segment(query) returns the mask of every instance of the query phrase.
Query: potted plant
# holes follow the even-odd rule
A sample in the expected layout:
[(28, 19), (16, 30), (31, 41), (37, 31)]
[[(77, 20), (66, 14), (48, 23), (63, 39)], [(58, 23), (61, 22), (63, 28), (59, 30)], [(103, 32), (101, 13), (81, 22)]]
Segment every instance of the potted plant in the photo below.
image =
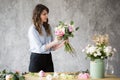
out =
[(104, 78), (105, 70), (104, 59), (108, 59), (107, 58), (112, 56), (116, 51), (116, 49), (111, 47), (110, 45), (109, 47), (109, 37), (106, 33), (105, 35), (95, 35), (93, 38), (93, 42), (96, 44), (92, 45), (89, 45), (84, 49), (83, 50), (84, 53), (86, 53), (87, 57), (85, 57), (90, 59), (90, 77), (93, 78)]

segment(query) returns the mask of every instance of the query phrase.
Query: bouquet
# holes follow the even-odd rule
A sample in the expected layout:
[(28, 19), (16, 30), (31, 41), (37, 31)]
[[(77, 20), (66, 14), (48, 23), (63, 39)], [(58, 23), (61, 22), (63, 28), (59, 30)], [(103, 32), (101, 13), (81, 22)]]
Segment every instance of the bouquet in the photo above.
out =
[(86, 59), (88, 57), (93, 61), (96, 59), (107, 59), (107, 58), (112, 56), (116, 51), (116, 49), (115, 48), (111, 48), (113, 47), (108, 45), (109, 41), (109, 38), (107, 34), (103, 35), (95, 35), (93, 38), (93, 42), (94, 40), (95, 45), (88, 45), (84, 50), (83, 48), (82, 52), (85, 52), (87, 55)]
[[(73, 33), (79, 29), (79, 27), (75, 28), (74, 26), (74, 22), (72, 21), (71, 20), (70, 24), (67, 24), (61, 21), (60, 20), (59, 24), (55, 29), (55, 35), (57, 36), (58, 40), (66, 40), (70, 38), (68, 37), (74, 37), (74, 34)], [(70, 43), (69, 42), (65, 42), (64, 46), (65, 44), (65, 51), (69, 53), (74, 53), (74, 49)]]

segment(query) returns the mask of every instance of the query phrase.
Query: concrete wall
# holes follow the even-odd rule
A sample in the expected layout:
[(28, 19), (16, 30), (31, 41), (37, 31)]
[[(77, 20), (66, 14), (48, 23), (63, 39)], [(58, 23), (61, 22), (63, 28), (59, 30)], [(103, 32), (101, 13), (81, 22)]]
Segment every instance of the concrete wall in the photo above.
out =
[(74, 19), (76, 26), (80, 25), (80, 29), (79, 31), (75, 33), (75, 38), (70, 40), (71, 44), (73, 45), (77, 52), (76, 56), (72, 57), (71, 55), (65, 53), (63, 48), (60, 49), (54, 52), (52, 52), (53, 54), (53, 59), (54, 63), (55, 71), (61, 71), (59, 72), (68, 71), (76, 71), (89, 69), (89, 60), (85, 60), (85, 55), (81, 51), (88, 43), (92, 43), (91, 38), (93, 34), (98, 33), (108, 33), (110, 36), (110, 41), (112, 46), (116, 48), (118, 52), (117, 52), (113, 58), (113, 62), (111, 63), (113, 66), (115, 70), (115, 74), (120, 75), (120, 48), (120, 20), (120, 0), (0, 0), (0, 70), (5, 69), (12, 70), (12, 71), (16, 70), (23, 71), (28, 71), (29, 60), (30, 52), (28, 51), (29, 47), (28, 39), (27, 37), (27, 33), (28, 29), (32, 23), (31, 16), (32, 18), (32, 11), (35, 5), (39, 3), (41, 3), (49, 7), (50, 11), (49, 16), (49, 22), (53, 28), (58, 24), (58, 21), (64, 21), (68, 22)]

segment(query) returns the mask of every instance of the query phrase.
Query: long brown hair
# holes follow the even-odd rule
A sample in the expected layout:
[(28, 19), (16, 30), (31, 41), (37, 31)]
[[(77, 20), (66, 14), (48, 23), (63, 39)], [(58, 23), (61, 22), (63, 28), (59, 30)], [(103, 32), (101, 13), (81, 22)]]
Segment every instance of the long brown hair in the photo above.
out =
[[(33, 12), (33, 14), (32, 19), (36, 29), (39, 33), (41, 36), (42, 34), (41, 21), (41, 20), (40, 16), (43, 10), (44, 10), (48, 11), (46, 12), (49, 13), (49, 9), (44, 5), (40, 4), (37, 4), (34, 9)], [(43, 24), (43, 25), (47, 34), (47, 35), (51, 35), (50, 25), (48, 23), (48, 18), (46, 23), (45, 21)]]

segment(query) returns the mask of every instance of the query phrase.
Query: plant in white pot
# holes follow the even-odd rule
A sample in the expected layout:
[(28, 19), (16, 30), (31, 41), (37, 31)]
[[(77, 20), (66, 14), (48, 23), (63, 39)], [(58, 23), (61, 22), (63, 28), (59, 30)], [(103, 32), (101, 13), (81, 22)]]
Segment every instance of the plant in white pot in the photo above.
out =
[(95, 35), (93, 38), (93, 42), (94, 40), (95, 45), (88, 45), (85, 49), (84, 48), (82, 52), (86, 53), (87, 57), (85, 57), (90, 59), (90, 74), (91, 78), (95, 78), (93, 79), (98, 78), (104, 78), (105, 71), (104, 60), (104, 59), (108, 59), (107, 58), (112, 56), (116, 51), (116, 49), (111, 47), (110, 45), (109, 47), (109, 37), (106, 33), (105, 35)]

